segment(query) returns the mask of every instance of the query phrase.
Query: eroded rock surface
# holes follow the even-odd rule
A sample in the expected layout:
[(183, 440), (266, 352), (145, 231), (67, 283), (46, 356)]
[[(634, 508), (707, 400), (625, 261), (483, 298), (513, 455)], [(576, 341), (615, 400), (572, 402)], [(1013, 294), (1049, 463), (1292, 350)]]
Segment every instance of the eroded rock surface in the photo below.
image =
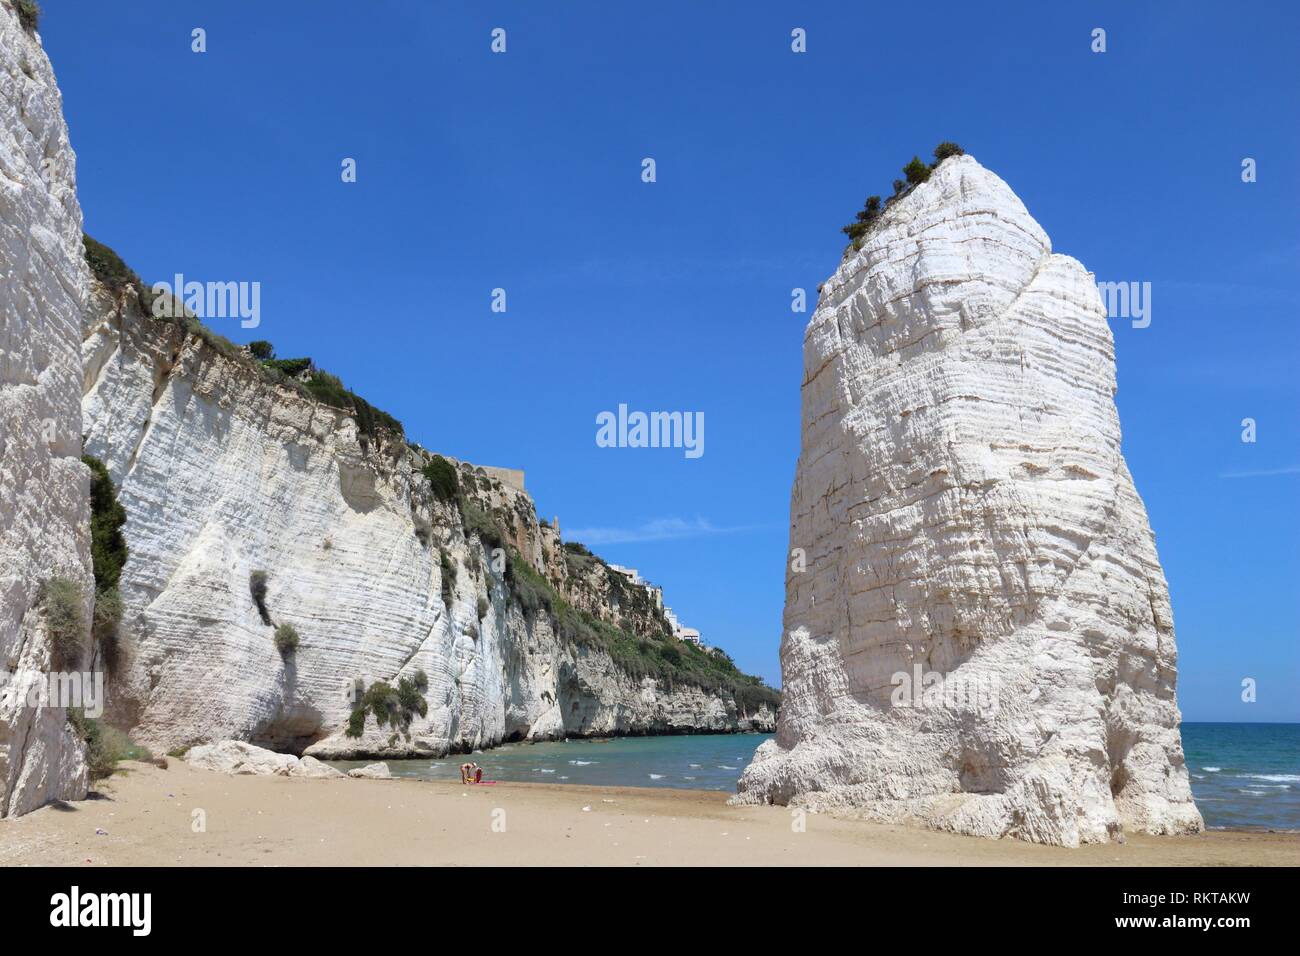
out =
[(80, 461), (81, 444), (79, 339), (89, 274), (82, 251), (82, 218), (75, 191), (75, 162), (52, 69), (37, 37), (23, 29), (11, 4), (0, 4), (0, 816), (23, 813), (55, 799), (80, 799), (87, 791), (84, 747), (67, 722), (65, 709), (49, 696), (48, 672), (54, 664), (41, 592), (52, 577), (69, 579), (80, 594), (81, 644), (87, 643), (93, 587), (89, 549), (89, 472)]
[(1121, 452), (1113, 341), (1093, 277), (1073, 258), (1053, 253), (1047, 236), (1004, 181), (966, 156), (946, 160), (931, 177), (891, 206), (882, 222), (826, 283), (805, 337), (801, 451), (791, 499), (791, 547), (806, 553), (806, 571), (788, 571), (782, 659), (784, 697), (776, 739), (764, 745), (742, 779), (737, 801), (786, 803), (974, 834), (1067, 845), (1107, 840), (1123, 830), (1174, 834), (1200, 829), (1180, 743), (1173, 618), (1152, 532)]

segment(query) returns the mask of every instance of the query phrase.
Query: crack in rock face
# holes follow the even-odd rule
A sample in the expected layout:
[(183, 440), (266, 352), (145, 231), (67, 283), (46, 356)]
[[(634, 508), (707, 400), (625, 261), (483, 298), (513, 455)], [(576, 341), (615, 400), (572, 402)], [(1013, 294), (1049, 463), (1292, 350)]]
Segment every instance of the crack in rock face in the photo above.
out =
[(771, 802), (980, 835), (1072, 846), (1111, 839), (1124, 831), (1183, 833), (1201, 829), (1183, 757), (1175, 692), (1176, 656), (1168, 594), (1148, 519), (1121, 453), (1113, 341), (1093, 277), (1075, 259), (1052, 253), (1049, 239), (1007, 185), (968, 155), (949, 159), (886, 212), (880, 225), (827, 281), (805, 336), (801, 450), (791, 500), (791, 549), (802, 549), (807, 561), (789, 566), (781, 652), (784, 692), (776, 739), (763, 745), (740, 782), (737, 803)]

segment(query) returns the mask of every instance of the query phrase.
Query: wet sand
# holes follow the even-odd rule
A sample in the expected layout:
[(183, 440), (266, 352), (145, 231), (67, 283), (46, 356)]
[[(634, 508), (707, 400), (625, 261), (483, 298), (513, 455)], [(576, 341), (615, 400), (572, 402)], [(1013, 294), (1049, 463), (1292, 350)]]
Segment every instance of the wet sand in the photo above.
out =
[(174, 758), (167, 769), (134, 762), (97, 786), (98, 797), (82, 802), (46, 807), (21, 818), (0, 821), (0, 865), (158, 866), (197, 865), (835, 865), (1294, 866), (1300, 864), (1300, 834), (1216, 830), (1188, 837), (1131, 836), (1127, 843), (1067, 849), (807, 815), (805, 832), (796, 832), (788, 807), (727, 807), (725, 793), (698, 791), (510, 783), (475, 787), (443, 782), (230, 776), (195, 770)]

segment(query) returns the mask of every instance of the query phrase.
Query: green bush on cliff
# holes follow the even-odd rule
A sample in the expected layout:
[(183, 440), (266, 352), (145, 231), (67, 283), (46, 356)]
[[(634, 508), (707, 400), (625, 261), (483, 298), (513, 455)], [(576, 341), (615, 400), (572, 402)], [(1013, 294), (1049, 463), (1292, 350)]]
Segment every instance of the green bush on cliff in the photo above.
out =
[(447, 503), (455, 502), (459, 499), (460, 488), (457, 470), (451, 462), (442, 456), (438, 455), (433, 455), (423, 468), (422, 473), (428, 482), (433, 493), (438, 500)]
[(345, 388), (340, 378), (324, 371), (316, 370), (308, 381), (303, 384), (308, 394), (324, 404), (352, 412), (360, 433), (369, 436), (375, 436), (380, 429), (387, 429), (400, 435), (404, 433), (402, 423), (391, 415), (375, 407), (355, 393)]
[(929, 178), (931, 171), (930, 167), (926, 164), (915, 155), (902, 169), (909, 184), (916, 185), (926, 181)]
[(64, 671), (75, 667), (80, 661), (85, 623), (82, 611), (82, 592), (76, 583), (66, 577), (53, 576), (43, 584), (41, 596), (45, 611), (47, 632), (51, 643), (51, 670)]
[(933, 152), (935, 162), (932, 165), (936, 167), (946, 159), (955, 156), (964, 155), (964, 151), (961, 146), (953, 142), (945, 141), (937, 145)]
[(136, 744), (125, 734), (100, 720), (86, 717), (82, 708), (69, 707), (67, 711), (67, 722), (84, 743), (89, 777), (92, 782), (111, 776), (115, 772), (117, 763), (122, 760), (149, 760), (153, 757), (149, 750)]
[(413, 675), (400, 678), (395, 688), (386, 681), (377, 681), (364, 691), (351, 713), (345, 733), (347, 737), (358, 738), (363, 734), (367, 715), (373, 716), (378, 727), (392, 727), (395, 732), (408, 733), (411, 722), (417, 714), (422, 717), (427, 715), (427, 702), (423, 696), (428, 686), (427, 676), (423, 670), (417, 670)]
[[(732, 696), (743, 712), (750, 713), (764, 703), (774, 710), (780, 701), (779, 693), (763, 684), (761, 680), (741, 673), (730, 658), (679, 640), (666, 633), (638, 636), (574, 607), (557, 593), (553, 586), (516, 552), (511, 551), (506, 577), (512, 595), (528, 615), (550, 614), (555, 633), (566, 645), (602, 650), (625, 672), (636, 678), (651, 677), (661, 682), (668, 690), (678, 685), (695, 686), (710, 692)], [(566, 550), (566, 556), (583, 557), (579, 552)]]
[(35, 32), (38, 28), (42, 10), (34, 0), (15, 0), (15, 7), (21, 26), (29, 32)]
[(82, 455), (82, 461), (91, 471), (90, 501), (91, 505), (91, 540), (92, 560), (97, 591), (116, 587), (129, 552), (122, 530), (127, 518), (125, 510), (118, 501), (115, 487), (103, 462), (91, 455)]
[(263, 361), (263, 367), (278, 371), (291, 378), (295, 378), (312, 367), (312, 360), (307, 357), (286, 359), (271, 359)]
[(275, 645), (282, 655), (287, 655), (294, 652), (298, 648), (300, 641), (298, 633), (292, 624), (282, 623), (276, 629), (274, 635)]
[(248, 343), (249, 354), (260, 361), (267, 362), (274, 360), (275, 356), (273, 346), (271, 342), (266, 340), (256, 340)]

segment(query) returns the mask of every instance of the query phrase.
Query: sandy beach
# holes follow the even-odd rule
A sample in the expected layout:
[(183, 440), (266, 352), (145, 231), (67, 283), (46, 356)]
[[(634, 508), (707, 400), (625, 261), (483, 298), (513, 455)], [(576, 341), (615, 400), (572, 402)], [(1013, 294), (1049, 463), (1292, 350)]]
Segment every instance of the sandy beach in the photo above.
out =
[(21, 818), (0, 820), (0, 865), (140, 866), (145, 865), (748, 865), (1137, 865), (1297, 865), (1300, 861), (1300, 834), (1216, 831), (1190, 837), (1130, 837), (1126, 844), (1065, 849), (807, 815), (805, 832), (794, 832), (791, 811), (781, 807), (729, 807), (726, 793), (510, 783), (476, 787), (444, 782), (230, 776), (196, 770), (175, 759), (166, 768), (128, 762), (86, 802), (48, 806)]

